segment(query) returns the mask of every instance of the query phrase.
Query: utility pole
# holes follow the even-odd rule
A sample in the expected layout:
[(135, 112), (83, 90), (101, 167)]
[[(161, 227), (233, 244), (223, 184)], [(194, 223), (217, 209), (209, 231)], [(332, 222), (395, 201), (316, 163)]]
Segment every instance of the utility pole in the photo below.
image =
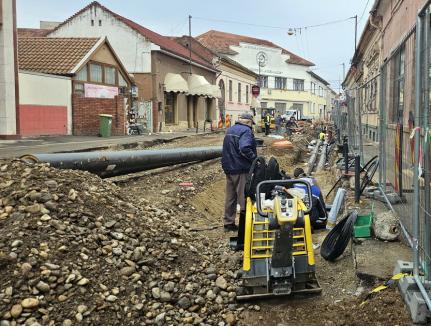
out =
[(190, 76), (192, 73), (192, 44), (191, 27), (191, 21), (192, 17), (193, 16), (189, 15), (189, 48), (189, 70)]
[(355, 43), (354, 54), (356, 53), (357, 41), (357, 20), (358, 16), (356, 15), (354, 16), (355, 20)]

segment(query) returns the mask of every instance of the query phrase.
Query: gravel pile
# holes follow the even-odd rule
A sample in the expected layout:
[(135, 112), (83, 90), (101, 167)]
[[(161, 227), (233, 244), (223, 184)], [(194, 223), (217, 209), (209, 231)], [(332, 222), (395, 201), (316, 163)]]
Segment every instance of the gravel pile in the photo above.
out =
[(235, 264), (226, 264), (230, 257), (225, 245), (214, 244), (198, 233), (189, 231), (190, 225), (176, 218), (174, 210), (157, 207), (144, 198), (127, 192), (127, 188), (121, 189), (112, 183), (86, 172), (54, 169), (44, 164), (28, 165), (19, 161), (1, 161), (0, 166), (0, 325), (74, 325), (79, 323), (97, 325), (138, 325), (142, 324), (159, 325), (234, 325), (243, 308), (235, 303), (238, 279)]

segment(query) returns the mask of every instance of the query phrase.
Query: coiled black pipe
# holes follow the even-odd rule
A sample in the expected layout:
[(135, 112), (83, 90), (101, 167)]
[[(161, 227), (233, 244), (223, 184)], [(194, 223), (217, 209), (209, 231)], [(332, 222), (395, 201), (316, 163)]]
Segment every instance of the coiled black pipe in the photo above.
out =
[(328, 234), (323, 241), (320, 252), (322, 257), (326, 260), (330, 261), (334, 261), (340, 256), (341, 256), (348, 244), (352, 235), (353, 227), (355, 222), (357, 218), (358, 213), (356, 210), (346, 215)]

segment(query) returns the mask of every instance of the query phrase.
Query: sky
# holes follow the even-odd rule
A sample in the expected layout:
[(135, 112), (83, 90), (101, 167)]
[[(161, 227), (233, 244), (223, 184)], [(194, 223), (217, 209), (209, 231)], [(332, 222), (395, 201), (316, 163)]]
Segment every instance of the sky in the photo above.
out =
[[(163, 35), (181, 35), (188, 34), (188, 16), (192, 15), (192, 35), (195, 36), (212, 29), (269, 40), (316, 64), (311, 69), (329, 82), (334, 90), (338, 91), (343, 74), (342, 62), (347, 72), (354, 50), (354, 19), (347, 19), (358, 14), (358, 42), (374, 0), (219, 0), (215, 1), (201, 0), (151, 0), (100, 0), (99, 2), (113, 11)], [(39, 27), (39, 20), (63, 21), (88, 4), (91, 0), (17, 0), (17, 27)], [(343, 22), (317, 27), (298, 28), (341, 20)], [(296, 29), (295, 35), (288, 35), (289, 29)]]

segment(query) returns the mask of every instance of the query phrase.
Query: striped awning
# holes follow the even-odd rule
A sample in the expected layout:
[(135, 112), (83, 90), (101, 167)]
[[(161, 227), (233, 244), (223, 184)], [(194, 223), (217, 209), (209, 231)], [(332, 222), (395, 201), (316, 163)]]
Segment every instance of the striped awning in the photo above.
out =
[(186, 80), (179, 74), (169, 73), (167, 73), (165, 77), (164, 84), (164, 90), (167, 92), (188, 92), (189, 90), (188, 84)]
[(215, 90), (213, 86), (206, 80), (204, 76), (192, 74), (188, 76), (188, 85), (189, 91), (187, 92), (191, 95), (214, 97)]

